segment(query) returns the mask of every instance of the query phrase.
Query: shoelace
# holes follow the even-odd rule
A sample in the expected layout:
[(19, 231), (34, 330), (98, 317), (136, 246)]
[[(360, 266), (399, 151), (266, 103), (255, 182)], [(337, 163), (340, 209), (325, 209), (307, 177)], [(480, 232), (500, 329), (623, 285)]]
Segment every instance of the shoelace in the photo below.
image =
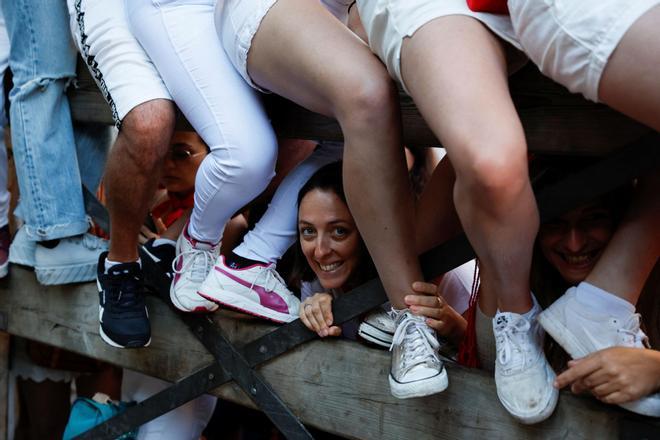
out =
[(526, 355), (530, 350), (529, 344), (521, 335), (529, 331), (530, 327), (530, 323), (526, 320), (522, 318), (514, 319), (507, 318), (496, 324), (495, 333), (497, 344), (497, 356), (500, 363), (505, 369), (506, 372), (511, 372), (524, 366), (527, 359)]
[(142, 285), (140, 277), (126, 271), (118, 275), (113, 276), (110, 278), (112, 288), (117, 290), (118, 294), (116, 298), (110, 297), (110, 301), (124, 309), (140, 306), (143, 298)]
[(635, 313), (630, 316), (621, 328), (617, 330), (621, 344), (625, 346), (641, 348), (649, 348), (648, 337), (641, 329), (641, 316), (639, 313)]
[(403, 344), (402, 371), (406, 371), (415, 366), (430, 360), (436, 362), (440, 362), (436, 352), (439, 348), (439, 344), (431, 329), (426, 325), (422, 318), (409, 314), (399, 323), (394, 334), (390, 352), (396, 346)]
[[(263, 279), (263, 286), (265, 290), (280, 293), (275, 290), (279, 286), (286, 286), (285, 282), (280, 275), (276, 270), (274, 265), (272, 264), (262, 269), (251, 284), (251, 290), (254, 286), (259, 284), (259, 281)], [(285, 302), (290, 306), (289, 300), (291, 296), (287, 294), (283, 296), (280, 295)]]
[[(174, 273), (179, 274), (187, 273), (190, 280), (194, 282), (203, 282), (206, 277), (211, 270), (213, 266), (215, 258), (210, 250), (203, 250), (193, 248), (176, 256), (172, 263), (172, 269)], [(180, 269), (176, 269), (179, 259), (183, 259), (184, 263)]]

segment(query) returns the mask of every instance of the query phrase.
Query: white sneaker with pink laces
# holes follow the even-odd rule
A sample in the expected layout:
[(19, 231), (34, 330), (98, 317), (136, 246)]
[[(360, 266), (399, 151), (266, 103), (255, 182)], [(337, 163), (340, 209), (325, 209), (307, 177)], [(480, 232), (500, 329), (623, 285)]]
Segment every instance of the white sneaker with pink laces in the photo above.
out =
[(213, 263), (219, 254), (220, 245), (197, 241), (188, 236), (186, 225), (176, 244), (176, 256), (172, 264), (174, 275), (170, 288), (170, 298), (175, 307), (181, 311), (201, 313), (212, 312), (219, 308), (216, 304), (201, 297), (197, 293), (199, 288), (213, 267)]
[(206, 279), (198, 290), (200, 296), (217, 304), (279, 323), (286, 323), (297, 319), (300, 302), (287, 287), (285, 283), (275, 269), (275, 264), (256, 264), (240, 269), (234, 269), (225, 264), (224, 256), (220, 255)]

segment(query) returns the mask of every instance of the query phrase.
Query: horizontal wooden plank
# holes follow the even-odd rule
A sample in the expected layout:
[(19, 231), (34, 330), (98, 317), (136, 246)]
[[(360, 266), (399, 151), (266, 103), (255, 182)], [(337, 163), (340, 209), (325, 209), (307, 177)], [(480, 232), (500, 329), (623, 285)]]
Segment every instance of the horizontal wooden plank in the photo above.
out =
[[(579, 96), (568, 93), (565, 89), (541, 75), (535, 67), (529, 65), (512, 77), (510, 82), (511, 92), (525, 130), (530, 151), (539, 153), (560, 154), (603, 155), (612, 151), (648, 132), (647, 128), (602, 105), (593, 104)], [(285, 138), (325, 140), (342, 140), (342, 133), (335, 120), (306, 110), (276, 95), (266, 95), (264, 99), (268, 113), (279, 136)], [(101, 94), (84, 66), (79, 62), (78, 75), (78, 86), (70, 92), (71, 107), (74, 120), (113, 124), (110, 111)], [(409, 146), (418, 147), (439, 146), (439, 142), (427, 126), (409, 97), (401, 90), (400, 95), (405, 144)], [(177, 122), (181, 128), (189, 126), (180, 114)]]
[[(387, 379), (389, 364), (389, 353), (346, 340), (312, 341), (258, 368), (291, 409), (306, 423), (324, 430), (352, 438), (381, 439), (415, 438), (586, 438), (614, 439), (618, 437), (619, 426), (633, 417), (621, 410), (603, 405), (591, 398), (581, 398), (563, 392), (557, 411), (549, 420), (534, 426), (517, 424), (498, 403), (492, 378), (482, 372), (449, 365), (450, 385), (445, 393), (420, 399), (397, 400), (390, 395)], [(98, 335), (98, 302), (94, 284), (48, 287), (38, 286), (32, 272), (13, 266), (9, 278), (0, 282), (0, 312), (8, 316), (8, 332), (87, 355), (171, 381), (175, 381), (211, 363), (212, 358), (172, 311), (156, 297), (148, 300), (153, 332), (152, 345), (148, 348), (136, 350), (115, 349), (103, 343)], [(227, 312), (215, 313), (215, 320), (238, 346), (271, 330), (272, 326), (258, 320)], [(233, 384), (226, 384), (213, 392), (220, 397), (251, 406), (249, 399)], [(632, 418), (646, 426), (659, 427), (645, 418)]]

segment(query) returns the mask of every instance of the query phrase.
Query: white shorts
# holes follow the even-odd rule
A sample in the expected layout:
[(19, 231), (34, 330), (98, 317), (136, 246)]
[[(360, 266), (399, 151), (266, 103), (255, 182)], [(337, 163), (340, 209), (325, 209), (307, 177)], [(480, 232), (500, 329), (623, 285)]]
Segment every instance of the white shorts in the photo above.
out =
[(404, 38), (410, 37), (425, 24), (437, 18), (453, 15), (463, 15), (473, 17), (480, 21), (495, 34), (516, 48), (522, 49), (515, 36), (509, 16), (496, 14), (472, 12), (467, 6), (466, 0), (357, 0), (357, 5), (362, 23), (366, 31), (372, 51), (383, 61), (392, 77), (396, 80), (406, 89), (401, 73), (401, 49)]
[(637, 19), (654, 6), (660, 4), (659, 0), (508, 0), (513, 25), (525, 52), (539, 67), (544, 74), (567, 87), (572, 93), (580, 92), (588, 99), (598, 102), (598, 88), (603, 71), (611, 55), (627, 31)]
[[(221, 0), (217, 2), (215, 17), (216, 29), (223, 46), (232, 63), (246, 82), (256, 89), (264, 92), (268, 92), (260, 88), (251, 80), (247, 70), (247, 57), (254, 37), (263, 19), (277, 0)], [(319, 2), (337, 18), (345, 24), (347, 20), (347, 12), (351, 2), (347, 0), (314, 0)]]
[(153, 64), (131, 32), (125, 11), (124, 0), (67, 0), (70, 17), (71, 30), (78, 49), (104, 96), (111, 108), (113, 118), (118, 127), (128, 112), (140, 104), (155, 99), (172, 99)]

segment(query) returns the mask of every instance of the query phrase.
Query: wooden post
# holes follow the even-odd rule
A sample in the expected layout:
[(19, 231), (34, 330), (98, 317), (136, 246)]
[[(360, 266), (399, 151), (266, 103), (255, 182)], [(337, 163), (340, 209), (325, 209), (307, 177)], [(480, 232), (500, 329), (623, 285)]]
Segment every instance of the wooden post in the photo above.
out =
[(0, 439), (4, 440), (8, 439), (8, 413), (9, 379), (9, 355), (10, 335), (4, 331), (0, 331)]

